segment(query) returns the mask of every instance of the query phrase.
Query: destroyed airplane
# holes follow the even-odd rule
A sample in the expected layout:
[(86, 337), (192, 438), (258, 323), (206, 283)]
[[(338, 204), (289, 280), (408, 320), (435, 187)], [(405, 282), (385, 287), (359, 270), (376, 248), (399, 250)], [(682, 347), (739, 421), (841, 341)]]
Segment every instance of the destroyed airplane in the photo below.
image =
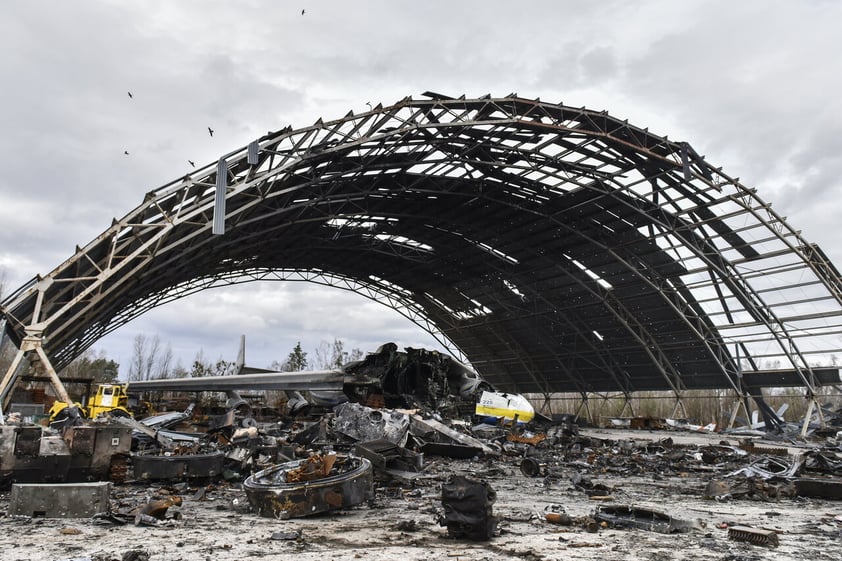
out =
[(391, 342), (383, 345), (362, 360), (350, 362), (335, 370), (283, 372), (247, 367), (244, 363), (244, 351), (241, 345), (237, 375), (139, 381), (129, 383), (128, 390), (132, 394), (144, 391), (220, 391), (229, 394), (229, 406), (245, 404), (237, 392), (241, 390), (283, 390), (288, 396), (288, 413), (294, 415), (316, 409), (324, 411), (348, 401), (374, 407), (401, 408), (424, 408), (452, 417), (466, 412), (483, 416), (528, 422), (534, 415), (534, 409), (523, 396), (498, 392), (476, 372), (448, 355), (432, 350), (410, 348), (400, 352), (396, 344)]

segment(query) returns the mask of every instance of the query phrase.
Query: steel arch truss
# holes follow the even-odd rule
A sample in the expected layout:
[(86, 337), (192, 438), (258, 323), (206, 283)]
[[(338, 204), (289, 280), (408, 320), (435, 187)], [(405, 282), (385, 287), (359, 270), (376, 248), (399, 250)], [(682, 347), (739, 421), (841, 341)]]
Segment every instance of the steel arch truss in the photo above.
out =
[(601, 112), (516, 97), (468, 99), (425, 94), (425, 99), (405, 99), (393, 105), (304, 128), (271, 133), (205, 167), (146, 195), (144, 202), (48, 274), (20, 288), (1, 304), (9, 333), (17, 343), (39, 341), (56, 367), (63, 367), (102, 336), (150, 308), (205, 288), (255, 280), (306, 280), (354, 290), (396, 309), (468, 360), (496, 386), (519, 392), (674, 390), (739, 387), (742, 370), (786, 369), (811, 391), (815, 364), (829, 364), (839, 347), (842, 306), (839, 274), (817, 246), (808, 243), (755, 193), (699, 157), (687, 143), (670, 141)]

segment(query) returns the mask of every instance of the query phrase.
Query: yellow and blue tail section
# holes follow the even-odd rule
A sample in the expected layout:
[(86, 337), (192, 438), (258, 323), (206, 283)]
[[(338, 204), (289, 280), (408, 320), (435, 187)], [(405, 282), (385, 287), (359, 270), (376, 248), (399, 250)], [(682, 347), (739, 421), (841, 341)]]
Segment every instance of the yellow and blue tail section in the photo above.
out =
[(496, 423), (501, 419), (507, 422), (529, 423), (535, 415), (534, 408), (525, 397), (519, 394), (484, 391), (476, 405), (475, 414), (479, 417)]

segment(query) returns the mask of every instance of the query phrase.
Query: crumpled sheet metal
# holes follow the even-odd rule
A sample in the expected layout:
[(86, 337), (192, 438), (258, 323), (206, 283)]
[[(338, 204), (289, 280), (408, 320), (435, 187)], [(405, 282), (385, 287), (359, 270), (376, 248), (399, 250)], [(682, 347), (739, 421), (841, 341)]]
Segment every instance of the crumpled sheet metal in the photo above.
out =
[(410, 423), (410, 419), (407, 414), (397, 411), (385, 409), (374, 409), (358, 404), (348, 402), (339, 405), (334, 409), (335, 417), (333, 423), (333, 430), (359, 441), (365, 441), (386, 440), (400, 446), (405, 446), (407, 439)]
[(421, 472), (424, 464), (423, 454), (398, 446), (386, 440), (374, 440), (376, 441), (361, 442), (357, 443), (354, 450), (356, 454), (371, 461), (376, 471), (387, 472), (391, 469), (414, 472)]
[(707, 485), (703, 493), (703, 498), (719, 501), (729, 500), (733, 498), (749, 498), (757, 500), (775, 500), (785, 497), (791, 498), (797, 495), (795, 483), (791, 480), (778, 478), (766, 479), (759, 477), (749, 477), (742, 476), (726, 480), (712, 479)]
[(809, 451), (804, 454), (804, 470), (806, 471), (823, 473), (838, 476), (842, 476), (842, 453), (829, 450), (821, 451), (817, 450)]
[(286, 475), (302, 467), (308, 460), (297, 460), (273, 466), (249, 476), (242, 484), (253, 511), (262, 517), (282, 519), (307, 516), (358, 505), (372, 498), (373, 494), (373, 471), (371, 462), (367, 459), (349, 455), (338, 455), (331, 471), (327, 477), (301, 482), (286, 483)]
[(766, 457), (756, 460), (747, 466), (730, 473), (724, 477), (735, 477), (733, 476), (743, 475), (747, 477), (759, 477), (763, 479), (781, 478), (786, 479), (794, 477), (799, 471), (803, 462), (803, 458), (792, 458), (794, 459), (771, 457)]
[(493, 456), (500, 456), (500, 451), (473, 437), (462, 433), (432, 418), (426, 419), (418, 415), (411, 415), (410, 431), (413, 436), (425, 442), (421, 449), (425, 453), (435, 455), (442, 455), (452, 457), (471, 457), (480, 453)]
[(643, 507), (624, 505), (603, 505), (593, 514), (593, 518), (599, 522), (604, 522), (612, 527), (621, 528), (637, 528), (666, 534), (689, 531), (695, 529), (700, 529), (705, 526), (700, 522), (678, 519), (663, 512)]

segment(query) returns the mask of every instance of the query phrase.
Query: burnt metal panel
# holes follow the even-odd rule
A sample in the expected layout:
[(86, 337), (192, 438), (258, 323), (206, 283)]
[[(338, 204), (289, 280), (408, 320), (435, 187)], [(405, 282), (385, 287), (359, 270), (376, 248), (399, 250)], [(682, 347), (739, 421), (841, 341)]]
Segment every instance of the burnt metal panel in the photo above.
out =
[[(802, 385), (803, 383), (797, 372), (793, 370), (778, 370), (774, 371), (750, 371), (742, 374), (748, 384), (755, 387), (797, 387)], [(841, 383), (840, 372), (839, 368), (813, 368), (812, 373), (815, 378), (817, 385), (826, 386), (837, 385)]]
[(40, 451), (42, 434), (43, 430), (41, 426), (32, 426), (30, 427), (17, 427), (14, 431), (15, 436), (14, 451), (14, 455), (18, 457), (37, 457)]
[(13, 484), (9, 500), (9, 514), (15, 516), (25, 516), (35, 518), (89, 518), (95, 515), (109, 512), (111, 486), (111, 482), (97, 482), (93, 483), (57, 484)]
[(168, 456), (160, 455), (147, 455), (137, 454), (130, 456), (136, 480), (173, 480), (206, 479), (220, 477), (223, 470), (224, 452), (212, 452), (211, 453)]

